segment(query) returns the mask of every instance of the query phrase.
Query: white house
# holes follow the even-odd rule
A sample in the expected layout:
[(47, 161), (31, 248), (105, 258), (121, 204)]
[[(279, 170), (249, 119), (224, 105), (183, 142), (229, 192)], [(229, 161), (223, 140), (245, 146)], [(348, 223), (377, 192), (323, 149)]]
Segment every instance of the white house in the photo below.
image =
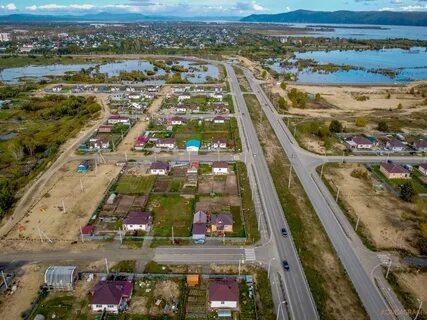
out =
[(95, 285), (94, 292), (91, 299), (91, 310), (96, 313), (106, 311), (106, 313), (111, 313), (116, 314), (127, 309), (127, 303), (131, 298), (133, 290), (133, 283), (130, 281), (100, 281)]
[(185, 93), (178, 96), (178, 101), (180, 102), (191, 99), (191, 94)]
[(186, 89), (186, 88), (182, 86), (180, 87), (172, 87), (171, 90), (174, 94), (180, 93), (184, 93)]
[(366, 138), (359, 136), (355, 136), (357, 137), (354, 137), (350, 140), (346, 140), (345, 143), (349, 149), (358, 149), (356, 150), (365, 149), (372, 149), (375, 145), (375, 144)]
[(388, 149), (394, 152), (399, 152), (403, 151), (406, 147), (400, 140), (394, 139), (395, 140), (388, 141), (386, 144), (387, 149)]
[(130, 212), (127, 216), (123, 221), (123, 229), (126, 231), (135, 231), (140, 230), (145, 231), (149, 231), (152, 221), (152, 217), (150, 213), (144, 212)]
[(216, 174), (228, 174), (228, 163), (225, 161), (214, 161), (212, 165), (213, 173)]
[(173, 138), (165, 138), (161, 139), (158, 139), (156, 142), (156, 146), (157, 148), (161, 148), (174, 149), (176, 146), (176, 140)]
[(220, 280), (216, 280), (209, 282), (208, 287), (208, 301), (210, 309), (237, 309), (239, 302), (239, 287), (237, 281), (234, 279), (222, 279)]
[(150, 173), (154, 175), (167, 175), (167, 174), (169, 170), (169, 164), (167, 163), (162, 162), (158, 161), (159, 162), (153, 162), (150, 167)]
[(122, 123), (120, 124), (130, 125), (130, 118), (128, 117), (116, 115), (112, 115), (107, 121), (108, 124), (117, 124)]
[(187, 121), (188, 120), (182, 117), (172, 117), (170, 120), (171, 124), (174, 125), (182, 125), (186, 123)]
[(226, 118), (221, 116), (217, 116), (213, 118), (213, 123), (216, 124), (224, 124), (226, 120)]
[(425, 176), (427, 176), (427, 163), (422, 163), (424, 164), (420, 164), (418, 168), (421, 173)]
[(107, 149), (110, 147), (110, 143), (108, 140), (104, 139), (99, 139), (93, 138), (89, 140), (89, 142), (90, 148), (95, 149)]
[(227, 139), (223, 138), (217, 138), (212, 140), (212, 148), (217, 149), (227, 149), (228, 146)]
[(184, 106), (186, 105), (180, 104), (176, 106), (176, 113), (185, 113), (187, 112), (187, 108)]
[(221, 93), (215, 92), (210, 94), (211, 98), (221, 101), (223, 101), (224, 95)]

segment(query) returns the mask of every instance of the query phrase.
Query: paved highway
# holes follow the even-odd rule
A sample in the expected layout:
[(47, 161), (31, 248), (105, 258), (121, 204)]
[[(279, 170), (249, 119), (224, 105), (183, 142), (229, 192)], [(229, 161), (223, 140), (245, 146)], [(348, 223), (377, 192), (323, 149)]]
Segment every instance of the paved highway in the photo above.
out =
[(335, 249), (359, 296), (367, 312), (371, 319), (396, 319), (390, 310), (389, 302), (392, 304), (393, 309), (398, 308), (399, 312), (396, 316), (400, 319), (407, 319), (407, 316), (400, 311), (405, 310), (397, 299), (387, 302), (370, 276), (371, 263), (367, 263), (359, 248), (360, 241), (356, 235), (356, 247), (338, 221), (336, 214), (331, 208), (324, 194), (319, 188), (318, 184), (313, 179), (311, 169), (306, 167), (302, 159), (307, 160), (307, 152), (300, 154), (300, 150), (295, 141), (291, 133), (281, 120), (275, 116), (274, 108), (263, 91), (251, 72), (245, 69), (244, 71), (247, 78), (253, 91), (256, 95), (273, 129), (288, 157), (291, 161), (294, 169), (306, 192)]
[[(281, 228), (286, 227), (289, 231), (284, 215), (283, 210), (276, 191), (254, 126), (250, 118), (248, 109), (241, 91), (237, 77), (231, 65), (225, 64), (231, 88), (235, 98), (237, 113), (240, 115), (249, 152), (253, 154), (255, 159), (252, 164), (257, 182), (264, 211), (266, 215), (270, 228), (272, 250), (274, 250), (274, 266), (275, 270), (279, 272), (284, 280), (285, 286), (286, 299), (289, 304), (289, 314), (292, 319), (302, 319), (313, 320), (318, 318), (317, 310), (310, 291), (295, 247), (293, 243), (291, 234), (285, 239), (281, 234)], [(290, 267), (290, 271), (284, 272), (281, 265), (282, 260), (288, 260)]]

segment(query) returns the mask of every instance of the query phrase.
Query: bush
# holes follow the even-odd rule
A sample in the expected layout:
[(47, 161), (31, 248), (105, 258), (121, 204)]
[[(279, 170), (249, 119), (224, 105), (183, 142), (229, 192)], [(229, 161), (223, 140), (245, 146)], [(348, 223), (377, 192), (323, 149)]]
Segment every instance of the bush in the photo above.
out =
[(298, 90), (294, 88), (288, 92), (288, 97), (291, 101), (294, 108), (305, 108), (307, 100), (307, 94)]
[(330, 132), (335, 133), (339, 133), (343, 131), (343, 127), (341, 122), (337, 120), (332, 120), (329, 126), (329, 128)]
[(360, 102), (366, 101), (370, 99), (369, 97), (364, 95), (359, 95), (361, 96), (355, 96), (354, 99), (358, 101), (362, 101)]
[(411, 181), (405, 183), (400, 186), (400, 197), (405, 201), (409, 202), (414, 200), (417, 194), (413, 183)]
[(356, 168), (351, 172), (351, 176), (355, 178), (362, 179), (367, 179), (368, 177), (368, 171), (361, 168)]
[(384, 121), (380, 121), (378, 124), (377, 129), (382, 132), (387, 132), (389, 129), (388, 124)]
[(281, 89), (286, 90), (287, 89), (287, 85), (283, 80), (283, 83), (282, 81), (280, 85)]
[(355, 119), (355, 125), (358, 127), (365, 127), (367, 125), (368, 121), (365, 117), (359, 117)]

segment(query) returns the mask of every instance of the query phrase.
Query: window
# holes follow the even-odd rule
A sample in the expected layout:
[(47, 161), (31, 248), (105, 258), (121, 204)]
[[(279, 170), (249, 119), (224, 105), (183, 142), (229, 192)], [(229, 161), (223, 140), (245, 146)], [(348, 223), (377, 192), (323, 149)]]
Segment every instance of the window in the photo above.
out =
[(108, 304), (108, 308), (114, 308), (115, 306), (110, 304), (109, 306)]
[(96, 308), (102, 308), (102, 305), (96, 305)]
[(221, 304), (225, 304), (225, 302), (223, 301), (221, 301)]

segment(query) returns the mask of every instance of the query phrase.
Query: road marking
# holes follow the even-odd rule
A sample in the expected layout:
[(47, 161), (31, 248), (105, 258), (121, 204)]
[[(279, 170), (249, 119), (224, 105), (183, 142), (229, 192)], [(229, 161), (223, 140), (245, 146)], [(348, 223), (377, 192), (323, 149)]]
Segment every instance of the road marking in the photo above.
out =
[(248, 261), (256, 261), (256, 257), (255, 250), (254, 248), (249, 248), (251, 249), (245, 249), (245, 260)]

